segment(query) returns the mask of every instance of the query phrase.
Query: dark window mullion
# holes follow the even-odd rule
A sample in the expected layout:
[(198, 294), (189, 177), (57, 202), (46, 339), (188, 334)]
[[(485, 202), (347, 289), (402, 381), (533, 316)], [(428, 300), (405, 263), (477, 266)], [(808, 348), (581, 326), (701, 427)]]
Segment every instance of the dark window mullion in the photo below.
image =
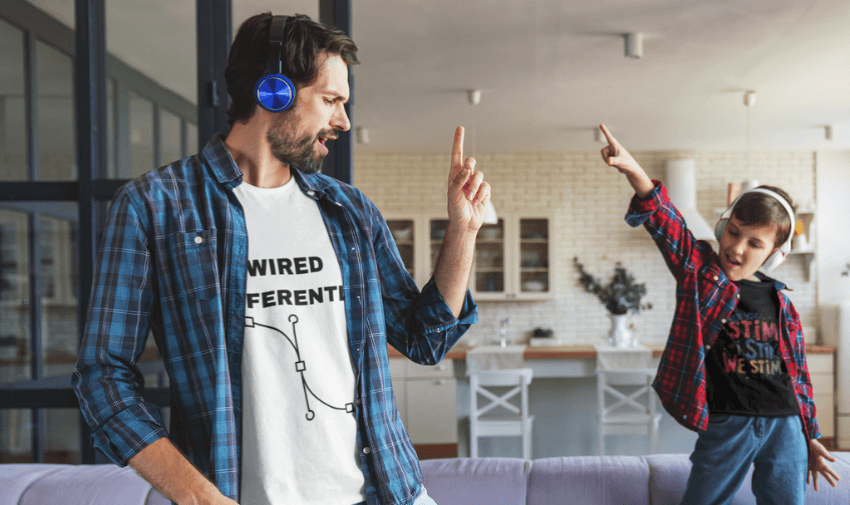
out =
[[(31, 378), (37, 380), (44, 378), (42, 354), (42, 313), (40, 280), (41, 276), (41, 259), (39, 239), (40, 229), (40, 216), (32, 211), (28, 216), (28, 229), (29, 299), (29, 320), (31, 340), (30, 344), (31, 364)], [(44, 432), (43, 411), (39, 409), (32, 409), (32, 463), (44, 463)]]
[(38, 140), (36, 132), (38, 127), (37, 116), (37, 101), (35, 53), (36, 38), (31, 30), (25, 30), (24, 35), (24, 68), (25, 104), (25, 119), (27, 135), (26, 141), (28, 181), (38, 181)]

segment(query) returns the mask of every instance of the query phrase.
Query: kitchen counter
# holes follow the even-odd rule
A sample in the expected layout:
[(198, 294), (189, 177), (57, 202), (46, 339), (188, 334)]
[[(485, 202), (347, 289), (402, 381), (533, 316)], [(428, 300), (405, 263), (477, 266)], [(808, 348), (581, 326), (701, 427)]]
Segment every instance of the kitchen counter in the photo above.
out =
[[(563, 345), (559, 346), (527, 346), (522, 357), (527, 360), (548, 359), (596, 359), (596, 351), (592, 345)], [(444, 359), (459, 360), (465, 360), (467, 351), (471, 350), (473, 347), (458, 345), (451, 349)], [(835, 352), (835, 347), (820, 345), (806, 345), (806, 354), (831, 354)], [(664, 346), (659, 344), (649, 345), (653, 350), (653, 357), (660, 357), (663, 351)], [(405, 357), (392, 347), (388, 347), (388, 354), (390, 358), (400, 358)]]

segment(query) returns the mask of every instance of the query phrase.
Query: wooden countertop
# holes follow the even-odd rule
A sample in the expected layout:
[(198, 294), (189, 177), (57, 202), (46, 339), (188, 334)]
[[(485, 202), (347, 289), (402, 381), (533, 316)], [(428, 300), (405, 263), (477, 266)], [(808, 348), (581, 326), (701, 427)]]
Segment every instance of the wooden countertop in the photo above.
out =
[[(596, 359), (596, 351), (592, 345), (562, 345), (560, 346), (527, 346), (523, 354), (523, 359)], [(467, 352), (474, 347), (460, 346), (454, 346), (443, 359), (450, 359), (465, 360)], [(806, 345), (806, 354), (831, 354), (835, 352), (835, 347), (820, 345)], [(650, 345), (654, 357), (660, 357), (663, 351), (663, 345)], [(390, 358), (401, 358), (404, 356), (393, 348), (388, 346), (388, 354)]]

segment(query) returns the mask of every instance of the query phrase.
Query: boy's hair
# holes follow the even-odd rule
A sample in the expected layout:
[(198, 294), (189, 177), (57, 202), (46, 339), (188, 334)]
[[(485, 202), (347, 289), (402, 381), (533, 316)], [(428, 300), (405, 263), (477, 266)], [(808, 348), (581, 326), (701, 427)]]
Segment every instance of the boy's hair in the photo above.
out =
[[(252, 16), (242, 23), (230, 48), (225, 77), (232, 102), (227, 112), (229, 125), (251, 118), (256, 105), (253, 94), (257, 80), (268, 72), (269, 47), (269, 32), (273, 15), (269, 12)], [(356, 56), (357, 46), (344, 32), (335, 28), (328, 28), (305, 15), (297, 14), (288, 18), (285, 27), (282, 54), (282, 73), (292, 81), (297, 90), (314, 82), (319, 73), (318, 59), (321, 52), (340, 55), (347, 65), (359, 64)]]
[[(777, 231), (775, 241), (775, 247), (779, 247), (787, 241), (790, 235), (793, 225), (787, 210), (776, 198), (763, 193), (753, 192), (742, 195), (734, 207), (733, 216), (746, 225), (761, 225), (773, 223), (777, 225)], [(786, 200), (790, 207), (795, 210), (791, 197), (783, 190), (777, 187), (762, 184), (759, 188), (766, 189), (776, 193)]]

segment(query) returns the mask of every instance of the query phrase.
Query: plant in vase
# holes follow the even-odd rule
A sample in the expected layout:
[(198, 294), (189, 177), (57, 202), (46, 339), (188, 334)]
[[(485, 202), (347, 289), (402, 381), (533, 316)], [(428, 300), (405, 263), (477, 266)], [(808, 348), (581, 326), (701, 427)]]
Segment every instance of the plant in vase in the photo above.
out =
[(614, 274), (610, 282), (606, 285), (589, 273), (576, 256), (573, 262), (580, 275), (579, 282), (584, 286), (585, 290), (595, 295), (601, 301), (608, 311), (612, 321), (612, 328), (609, 334), (609, 342), (620, 347), (631, 345), (631, 335), (629, 330), (628, 319), (629, 314), (638, 314), (642, 309), (647, 310), (652, 308), (651, 303), (641, 304), (641, 300), (647, 293), (645, 283), (638, 284), (633, 276), (619, 262), (615, 264)]

